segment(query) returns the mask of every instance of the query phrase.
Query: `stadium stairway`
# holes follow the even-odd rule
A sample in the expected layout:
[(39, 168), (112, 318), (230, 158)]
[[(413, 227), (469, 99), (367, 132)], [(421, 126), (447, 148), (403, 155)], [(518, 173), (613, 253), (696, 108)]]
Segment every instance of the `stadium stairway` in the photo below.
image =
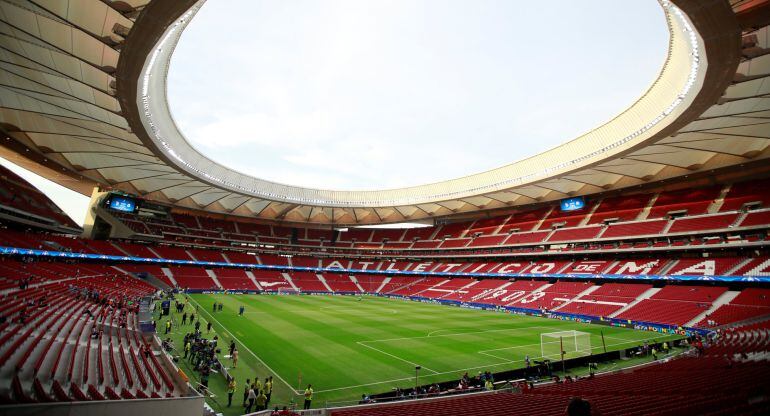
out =
[(326, 289), (328, 291), (332, 293), (335, 292), (329, 285), (328, 283), (322, 274), (318, 273), (314, 275), (317, 277), (317, 278), (322, 284)]
[(251, 270), (246, 270), (245, 273), (246, 275), (251, 281), (258, 290), (264, 290), (260, 284), (258, 282), (256, 278)]
[(642, 301), (651, 297), (661, 290), (660, 288), (650, 288), (624, 307), (613, 313), (608, 316), (611, 318), (613, 318), (626, 311), (632, 308)]
[(281, 273), (282, 276), (296, 292), (300, 292), (300, 290), (293, 281), (290, 275), (290, 273)]
[(354, 283), (357, 288), (361, 293), (365, 293), (366, 292), (360, 284), (358, 280), (355, 276), (351, 275), (349, 277), (352, 282)]
[(691, 327), (702, 320), (723, 305), (730, 303), (734, 299), (741, 293), (738, 291), (727, 291), (719, 296), (712, 304), (709, 308), (691, 320), (686, 323), (685, 326)]
[(385, 277), (382, 282), (380, 286), (376, 289), (375, 293), (381, 293), (382, 289), (387, 286), (390, 282), (391, 281), (391, 277)]
[(574, 302), (579, 300), (584, 296), (588, 295), (593, 292), (599, 289), (601, 286), (597, 285), (593, 285), (578, 294), (574, 297), (555, 308), (552, 310), (557, 311), (558, 311), (562, 308)]
[(169, 281), (173, 283), (174, 287), (179, 287), (179, 285), (171, 272), (167, 267), (166, 267), (161, 268), (161, 269), (163, 273)]
[(214, 271), (210, 269), (206, 269), (206, 272), (211, 279), (213, 280), (217, 287), (221, 290), (224, 288)]

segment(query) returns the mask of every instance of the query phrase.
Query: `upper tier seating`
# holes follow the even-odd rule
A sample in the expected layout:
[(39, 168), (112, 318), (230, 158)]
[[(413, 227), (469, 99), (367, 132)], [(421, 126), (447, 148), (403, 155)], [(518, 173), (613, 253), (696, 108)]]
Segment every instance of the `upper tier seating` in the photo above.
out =
[(472, 222), (460, 222), (450, 224), (442, 225), (437, 232), (435, 238), (439, 239), (448, 238), (458, 238), (464, 235), (466, 231), (472, 224)]
[(593, 213), (589, 219), (588, 224), (601, 224), (606, 220), (613, 219), (620, 221), (632, 221), (636, 219), (651, 198), (648, 193), (643, 195), (636, 195), (617, 197), (606, 198), (601, 201), (598, 207)]
[(460, 238), (458, 239), (446, 239), (438, 246), (441, 248), (454, 248), (465, 247), (471, 240), (472, 239), (464, 238)]
[(734, 257), (716, 257), (714, 258), (706, 258), (684, 259), (679, 260), (672, 268), (668, 270), (668, 274), (673, 275), (725, 275), (731, 269), (737, 265), (742, 259)]
[(747, 203), (759, 203), (764, 207), (770, 206), (770, 194), (768, 194), (767, 189), (770, 189), (770, 178), (765, 179), (753, 180), (733, 184), (726, 195), (723, 203), (719, 210), (723, 212), (737, 210)]
[(58, 224), (75, 229), (79, 228), (69, 216), (62, 211), (59, 207), (44, 194), (28, 182), (8, 169), (4, 166), (0, 166), (0, 205), (10, 208), (16, 212), (31, 214), (39, 221), (54, 225)]
[(765, 225), (770, 224), (770, 210), (763, 210), (761, 211), (750, 211), (743, 220), (738, 224), (742, 227), (748, 227)]
[(587, 227), (558, 229), (548, 238), (548, 241), (552, 242), (576, 240), (586, 240), (595, 238), (603, 228), (600, 226), (591, 226)]
[[(671, 233), (707, 234), (710, 230), (745, 230), (736, 227), (768, 227), (770, 223), (770, 210), (748, 213), (725, 212), (728, 205), (715, 201), (724, 188), (721, 184), (709, 187), (657, 193), (622, 195), (604, 198), (600, 195), (590, 198), (586, 209), (579, 212), (562, 212), (555, 202), (534, 209), (523, 207), (524, 211), (471, 221), (459, 222), (425, 228), (389, 229), (352, 228), (340, 233), (337, 241), (331, 244), (335, 231), (328, 229), (306, 229), (254, 224), (237, 217), (221, 219), (211, 218), (207, 215), (193, 216), (174, 213), (166, 216), (138, 216), (114, 213), (133, 228), (138, 223), (142, 228), (141, 232), (164, 233), (167, 242), (174, 244), (183, 243), (224, 247), (235, 246), (234, 242), (280, 244), (288, 252), (308, 252), (307, 247), (342, 249), (353, 249), (359, 252), (384, 249), (395, 250), (427, 250), (434, 251), (450, 248), (462, 254), (472, 254), (485, 247), (495, 247), (497, 252), (505, 250), (503, 246), (526, 245), (531, 247), (516, 247), (516, 251), (544, 251), (543, 242), (565, 242), (597, 239), (606, 240), (661, 236)], [(708, 244), (731, 244), (765, 240), (762, 236), (732, 235), (728, 237), (708, 235), (672, 241), (641, 241), (645, 248)], [(622, 241), (613, 246), (588, 243), (561, 247), (562, 251), (610, 249), (633, 249), (632, 242)], [(757, 181), (747, 181), (746, 184), (733, 184), (725, 202), (730, 202), (730, 195), (750, 189)], [(89, 252), (89, 248), (77, 247), (78, 243), (69, 241), (71, 250)], [(684, 216), (674, 220), (660, 219), (670, 213)], [(723, 213), (705, 214), (710, 207), (712, 211), (719, 208)], [(173, 257), (185, 259), (190, 256), (178, 253)], [(606, 221), (608, 226), (599, 227)], [(554, 231), (550, 227), (561, 227)]]
[(705, 230), (727, 228), (738, 218), (738, 213), (728, 213), (724, 214), (699, 216), (690, 218), (679, 218), (675, 220), (669, 230), (669, 233), (687, 232)]
[(489, 246), (493, 246), (498, 245), (504, 242), (508, 237), (507, 235), (489, 235), (477, 237), (471, 241), (468, 245), (468, 247)]
[(648, 218), (661, 218), (672, 212), (685, 211), (687, 215), (694, 215), (705, 214), (708, 208), (719, 195), (722, 189), (722, 185), (718, 185), (705, 188), (689, 189), (678, 191), (663, 192), (659, 194), (649, 213)]
[(382, 242), (386, 240), (391, 241), (401, 241), (405, 231), (404, 229), (376, 229), (373, 231), (372, 242)]
[(551, 230), (542, 230), (544, 231), (526, 232), (517, 232), (512, 234), (505, 240), (504, 245), (526, 244), (531, 243), (537, 243), (543, 241), (544, 238), (550, 234)]
[(540, 229), (547, 229), (551, 228), (555, 225), (559, 225), (562, 227), (577, 227), (582, 223), (588, 213), (593, 209), (588, 203), (584, 209), (577, 211), (562, 211), (558, 208), (554, 208), (548, 215), (540, 226)]
[(185, 249), (173, 247), (163, 246), (156, 246), (152, 249), (162, 258), (168, 259), (183, 260), (193, 260), (188, 254)]
[(209, 250), (189, 249), (188, 252), (194, 259), (198, 261), (215, 262), (225, 262), (225, 258), (221, 254), (221, 252), (217, 251)]
[(668, 222), (667, 220), (653, 220), (649, 221), (638, 221), (618, 223), (612, 223), (609, 226), (601, 236), (601, 238), (613, 238), (630, 236), (655, 235), (662, 233), (663, 230)]
[(495, 234), (498, 228), (500, 228), (510, 217), (504, 215), (495, 217), (482, 219), (477, 220), (473, 225), (468, 231), (466, 235), (468, 236), (472, 236), (476, 234), (487, 235)]
[(517, 231), (521, 232), (528, 231), (532, 231), (552, 208), (550, 207), (546, 207), (542, 208), (513, 214), (508, 220), (500, 229), (499, 233), (503, 234), (512, 231)]

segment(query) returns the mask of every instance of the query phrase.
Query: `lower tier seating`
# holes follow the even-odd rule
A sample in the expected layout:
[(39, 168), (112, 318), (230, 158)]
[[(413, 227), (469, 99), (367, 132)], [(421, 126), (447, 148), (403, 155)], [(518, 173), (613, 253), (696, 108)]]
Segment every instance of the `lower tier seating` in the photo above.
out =
[(138, 297), (152, 294), (156, 289), (142, 281), (126, 276), (97, 276), (51, 283), (38, 287), (9, 293), (3, 298), (2, 315), (8, 319), (0, 327), (0, 404), (62, 401), (114, 400), (156, 397), (180, 396), (180, 388), (163, 362), (159, 348), (151, 345), (139, 334), (137, 317)]

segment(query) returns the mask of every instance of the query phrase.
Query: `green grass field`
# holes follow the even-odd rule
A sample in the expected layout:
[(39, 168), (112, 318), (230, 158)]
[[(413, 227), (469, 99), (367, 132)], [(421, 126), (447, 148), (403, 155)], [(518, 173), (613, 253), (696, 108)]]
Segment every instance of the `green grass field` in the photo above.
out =
[[(235, 339), (240, 352), (238, 368), (233, 370), (238, 386), (232, 409), (223, 408), (227, 401), (222, 377), (212, 377), (210, 387), (217, 397), (209, 403), (226, 414), (239, 414), (244, 380), (274, 376), (274, 392), (271, 404), (284, 404), (299, 400), (295, 390), (312, 382), (316, 393), (313, 401), (316, 405), (359, 399), (362, 393), (384, 393), (397, 386), (404, 388), (414, 385), (415, 365), (421, 365), (420, 384), (458, 379), (466, 371), (502, 371), (523, 367), (525, 354), (536, 360), (541, 356), (540, 333), (573, 330), (591, 333), (591, 344), (595, 352), (602, 352), (600, 332), (603, 331), (608, 351), (636, 346), (647, 340), (674, 339), (657, 333), (477, 310), (394, 299), (366, 296), (361, 300), (346, 296), (211, 295), (190, 295), (193, 305), (198, 303), (202, 319), (212, 321), (215, 333), (219, 334), (224, 356), (231, 338)], [(176, 327), (173, 337), (179, 347), (184, 332), (192, 331), (192, 326)], [(225, 303), (223, 312), (212, 313), (213, 301)], [(247, 311), (242, 318), (236, 313), (242, 304)], [(189, 367), (182, 363), (182, 368), (190, 375)]]

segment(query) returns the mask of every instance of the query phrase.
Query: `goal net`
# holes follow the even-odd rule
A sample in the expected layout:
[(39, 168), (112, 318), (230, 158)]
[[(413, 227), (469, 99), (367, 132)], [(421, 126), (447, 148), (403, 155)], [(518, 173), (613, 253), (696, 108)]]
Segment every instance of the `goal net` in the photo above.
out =
[(561, 352), (563, 348), (565, 358), (574, 358), (574, 357), (591, 355), (591, 351), (590, 334), (585, 332), (572, 330), (547, 333), (541, 333), (540, 337), (541, 345), (541, 353), (542, 357), (554, 361), (559, 361), (562, 359)]

